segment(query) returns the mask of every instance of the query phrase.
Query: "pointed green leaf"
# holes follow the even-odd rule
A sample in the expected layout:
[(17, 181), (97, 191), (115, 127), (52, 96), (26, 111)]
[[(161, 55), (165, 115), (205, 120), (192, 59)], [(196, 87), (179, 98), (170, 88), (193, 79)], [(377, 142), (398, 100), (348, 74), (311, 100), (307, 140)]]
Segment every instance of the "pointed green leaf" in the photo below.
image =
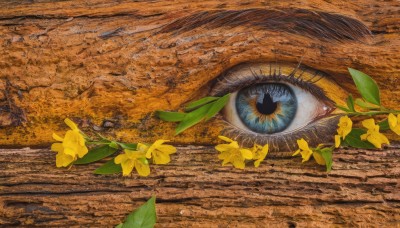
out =
[(324, 158), (326, 165), (326, 171), (329, 172), (331, 171), (332, 163), (333, 165), (332, 154), (332, 149), (330, 148), (324, 148), (320, 150), (320, 153), (323, 158)]
[(119, 149), (119, 147), (117, 143), (118, 142), (113, 141), (109, 143), (109, 147), (117, 149)]
[(355, 111), (354, 106), (354, 100), (351, 94), (350, 94), (347, 99), (347, 105), (350, 111), (354, 112)]
[(206, 97), (202, 98), (196, 101), (190, 103), (186, 106), (185, 110), (186, 112), (191, 111), (211, 102), (216, 100), (220, 98), (218, 97)]
[(96, 147), (92, 149), (83, 157), (75, 161), (74, 164), (80, 165), (81, 164), (86, 164), (98, 161), (111, 155), (115, 153), (118, 150), (115, 148), (109, 147), (108, 145), (104, 145), (102, 146)]
[(155, 197), (153, 196), (145, 203), (140, 207), (128, 215), (125, 222), (122, 227), (125, 228), (153, 228), (156, 223), (157, 215), (156, 217), (155, 201)]
[(226, 104), (229, 100), (230, 95), (229, 93), (215, 101), (210, 108), (207, 113), (205, 117), (205, 121), (207, 121), (217, 114), (221, 109), (225, 107)]
[(122, 228), (123, 227), (123, 223), (121, 223), (116, 226), (114, 227), (117, 228)]
[(133, 143), (118, 143), (123, 149), (134, 150), (138, 149), (137, 148), (137, 144)]
[(122, 168), (121, 165), (117, 164), (114, 163), (114, 159), (111, 159), (111, 160), (107, 162), (100, 167), (95, 170), (94, 173), (97, 174), (111, 174), (120, 173), (122, 172)]
[(361, 140), (360, 136), (366, 133), (366, 131), (365, 129), (353, 128), (351, 132), (347, 135), (344, 141), (346, 146), (347, 145), (355, 148), (366, 149), (375, 149), (375, 148), (370, 142)]
[(212, 105), (212, 103), (209, 103), (187, 114), (184, 119), (180, 122), (175, 131), (176, 132), (175, 135), (177, 135), (187, 129), (200, 122), (206, 115), (208, 111)]
[(352, 112), (350, 110), (345, 107), (337, 105), (336, 106), (337, 108), (343, 111), (348, 112)]
[(170, 122), (179, 122), (183, 120), (186, 115), (186, 113), (176, 112), (170, 112), (164, 111), (158, 110), (160, 111), (156, 111), (156, 116), (162, 120)]
[(376, 83), (371, 77), (364, 73), (360, 71), (350, 68), (348, 68), (349, 71), (355, 83), (357, 88), (364, 100), (376, 105), (380, 105), (380, 96), (379, 89)]
[(375, 105), (365, 101), (359, 98), (358, 97), (355, 101), (355, 103), (359, 106), (363, 108), (372, 110), (376, 109), (380, 109), (380, 106)]
[(381, 131), (389, 130), (390, 128), (388, 121), (388, 119), (386, 119), (378, 123), (379, 126)]

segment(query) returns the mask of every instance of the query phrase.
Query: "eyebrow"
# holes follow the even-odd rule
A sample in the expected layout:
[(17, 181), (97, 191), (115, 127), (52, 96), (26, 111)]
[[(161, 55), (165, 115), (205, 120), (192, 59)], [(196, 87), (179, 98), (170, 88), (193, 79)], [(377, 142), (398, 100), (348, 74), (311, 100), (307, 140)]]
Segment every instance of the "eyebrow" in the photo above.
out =
[(321, 40), (338, 41), (360, 41), (372, 35), (372, 33), (365, 24), (355, 19), (346, 16), (324, 12), (306, 10), (302, 9), (271, 10), (263, 9), (248, 9), (246, 10), (228, 10), (206, 11), (199, 12), (176, 20), (162, 28), (158, 33), (169, 33), (178, 34), (192, 30), (201, 27), (209, 29), (213, 29), (221, 27), (251, 26), (267, 30), (285, 32), (304, 36)]

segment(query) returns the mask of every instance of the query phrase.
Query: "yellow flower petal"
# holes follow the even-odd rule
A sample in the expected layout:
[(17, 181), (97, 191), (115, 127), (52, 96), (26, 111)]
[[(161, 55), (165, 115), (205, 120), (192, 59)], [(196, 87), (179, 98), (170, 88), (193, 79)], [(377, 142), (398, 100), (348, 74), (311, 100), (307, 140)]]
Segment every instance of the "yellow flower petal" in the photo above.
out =
[(351, 132), (352, 128), (352, 123), (351, 119), (347, 116), (342, 116), (339, 121), (338, 126), (339, 128), (337, 129), (338, 135), (340, 135), (342, 138), (343, 139)]
[(400, 114), (397, 115), (397, 119), (394, 114), (390, 113), (388, 117), (388, 120), (389, 126), (392, 131), (398, 135), (400, 135)]
[(307, 142), (302, 138), (303, 139), (297, 140), (298, 145), (301, 150), (309, 150), (309, 147)]
[(220, 152), (224, 152), (230, 150), (231, 148), (232, 147), (228, 144), (217, 144), (219, 145), (215, 146), (215, 149)]
[(75, 160), (74, 157), (64, 153), (58, 153), (56, 156), (56, 167), (67, 167), (69, 165)]
[(319, 165), (325, 165), (326, 163), (324, 159), (318, 152), (315, 152), (312, 154), (314, 158)]
[(148, 164), (145, 164), (139, 160), (136, 160), (135, 162), (135, 166), (136, 170), (140, 176), (148, 176), (150, 173), (150, 168)]
[(338, 148), (340, 146), (341, 142), (340, 135), (335, 135), (335, 148)]
[(62, 143), (53, 143), (51, 146), (51, 150), (57, 152), (63, 152), (64, 148), (63, 149)]
[(241, 154), (244, 159), (251, 160), (253, 158), (253, 154), (251, 150), (247, 149), (241, 149), (239, 150)]
[(369, 119), (362, 121), (362, 125), (369, 130), (374, 130), (375, 126), (375, 122), (374, 119)]
[(158, 152), (153, 153), (153, 158), (152, 156), (154, 164), (166, 164), (170, 162), (170, 156), (167, 154), (157, 151)]
[(232, 142), (235, 141), (227, 137), (223, 136), (219, 136), (217, 137), (224, 141), (228, 142)]
[(63, 141), (64, 139), (56, 134), (57, 133), (53, 133), (52, 137), (54, 137), (52, 138), (58, 141)]
[(121, 154), (117, 156), (116, 156), (114, 160), (115, 165), (116, 164), (120, 164), (122, 163), (128, 159), (126, 154)]
[(169, 145), (160, 145), (157, 149), (164, 153), (171, 154), (176, 153), (177, 149), (173, 146)]
[(63, 121), (73, 130), (79, 130), (77, 126), (73, 121), (68, 118), (67, 118)]
[(300, 152), (302, 156), (303, 160), (302, 161), (303, 163), (309, 160), (311, 156), (313, 153), (311, 150), (304, 150), (306, 151), (302, 151)]
[(135, 161), (130, 159), (128, 159), (121, 163), (122, 170), (123, 172), (123, 176), (128, 176), (132, 171), (134, 167), (135, 163)]
[(298, 155), (301, 151), (299, 148), (298, 150), (293, 153), (292, 156), (294, 156)]
[(394, 114), (390, 113), (388, 117), (388, 121), (390, 129), (391, 128), (393, 128), (397, 126), (397, 119)]

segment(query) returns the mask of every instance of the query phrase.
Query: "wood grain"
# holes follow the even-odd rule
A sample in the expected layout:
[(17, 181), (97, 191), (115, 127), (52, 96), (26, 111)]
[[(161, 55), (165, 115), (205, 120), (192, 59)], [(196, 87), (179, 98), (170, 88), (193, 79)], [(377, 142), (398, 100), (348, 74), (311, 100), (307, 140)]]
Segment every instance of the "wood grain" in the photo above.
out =
[(400, 225), (400, 151), (397, 146), (384, 151), (344, 150), (335, 151), (333, 171), (327, 174), (322, 167), (313, 162), (301, 164), (300, 159), (276, 158), (267, 158), (258, 169), (249, 166), (243, 171), (226, 166), (222, 167), (217, 159), (217, 152), (212, 147), (198, 146), (178, 147), (178, 153), (173, 155), (171, 164), (160, 166), (151, 166), (152, 174), (145, 179), (136, 175), (124, 178), (118, 175), (100, 176), (92, 174), (93, 170), (100, 165), (76, 166), (69, 170), (55, 168), (55, 154), (46, 149), (4, 149), (0, 151), (0, 226), (51, 227), (73, 227), (77, 226), (110, 227), (119, 223), (132, 209), (137, 207), (154, 194), (157, 196), (158, 227), (311, 227), (351, 227), (355, 226), (368, 227), (395, 227)]
[[(174, 137), (173, 124), (163, 123), (151, 116), (156, 109), (177, 110), (186, 102), (207, 95), (211, 81), (231, 67), (244, 62), (297, 62), (301, 60), (304, 65), (329, 73), (336, 82), (347, 91), (356, 94), (354, 86), (347, 71), (348, 66), (365, 72), (374, 77), (382, 89), (383, 104), (390, 108), (398, 108), (400, 104), (399, 80), (400, 76), (400, 41), (399, 37), (400, 3), (396, 1), (359, 0), (350, 2), (309, 0), (291, 1), (217, 1), (213, 0), (194, 2), (184, 0), (170, 1), (118, 1), (97, 0), (89, 2), (83, 1), (0, 1), (0, 136), (0, 145), (49, 145), (53, 131), (61, 132), (67, 128), (61, 121), (67, 117), (73, 118), (82, 126), (114, 136), (124, 141), (153, 141), (158, 138), (170, 138)], [(372, 32), (372, 37), (366, 42), (347, 41), (343, 42), (325, 41), (278, 30), (271, 31), (248, 25), (235, 27), (224, 26), (215, 28), (202, 27), (180, 34), (168, 33), (156, 34), (164, 26), (197, 13), (214, 11), (241, 10), (258, 9), (286, 11), (296, 9), (346, 16), (362, 23)], [(215, 144), (217, 134), (223, 128), (217, 120), (196, 127), (175, 138), (178, 143)]]

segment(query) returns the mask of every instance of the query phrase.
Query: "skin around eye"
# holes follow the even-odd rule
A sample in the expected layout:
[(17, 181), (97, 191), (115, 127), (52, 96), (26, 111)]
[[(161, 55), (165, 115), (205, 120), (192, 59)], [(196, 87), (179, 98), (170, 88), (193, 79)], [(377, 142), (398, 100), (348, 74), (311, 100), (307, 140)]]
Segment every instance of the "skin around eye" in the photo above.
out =
[(304, 138), (313, 146), (321, 142), (330, 142), (335, 132), (339, 116), (334, 104), (333, 100), (345, 100), (347, 93), (324, 73), (302, 66), (294, 64), (259, 63), (250, 63), (236, 66), (221, 76), (213, 88), (212, 95), (218, 95), (232, 93), (230, 99), (223, 112), (226, 123), (224, 134), (235, 139), (244, 145), (249, 146), (255, 144), (270, 144), (271, 151), (292, 151), (297, 149), (296, 139)]

